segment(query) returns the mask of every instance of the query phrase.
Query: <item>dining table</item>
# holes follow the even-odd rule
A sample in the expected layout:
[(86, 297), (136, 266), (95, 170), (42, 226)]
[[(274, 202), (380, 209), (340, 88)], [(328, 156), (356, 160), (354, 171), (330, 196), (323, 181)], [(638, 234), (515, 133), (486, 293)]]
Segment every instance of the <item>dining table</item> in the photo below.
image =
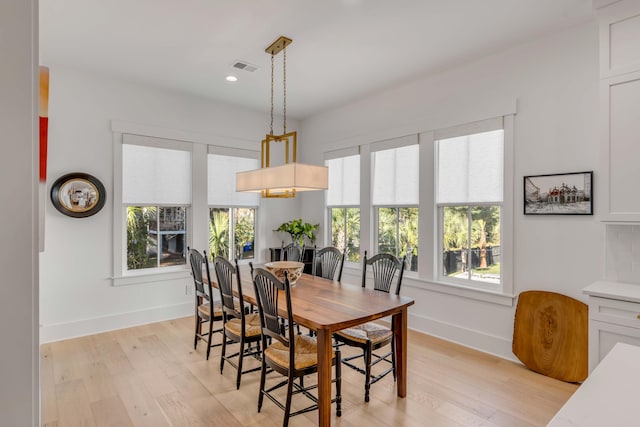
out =
[[(332, 336), (335, 332), (391, 315), (395, 342), (397, 381), (397, 396), (401, 398), (407, 397), (407, 337), (408, 307), (414, 304), (414, 299), (379, 291), (348, 283), (335, 281), (303, 273), (295, 284), (291, 286), (291, 302), (294, 322), (316, 332), (317, 336), (318, 390), (318, 426), (330, 426), (331, 422)], [(249, 265), (241, 265), (239, 269), (244, 301), (257, 305)], [(286, 303), (280, 303), (279, 308), (281, 317), (286, 315)], [(212, 285), (217, 286), (214, 276)], [(256, 269), (263, 266), (259, 264), (255, 264)]]

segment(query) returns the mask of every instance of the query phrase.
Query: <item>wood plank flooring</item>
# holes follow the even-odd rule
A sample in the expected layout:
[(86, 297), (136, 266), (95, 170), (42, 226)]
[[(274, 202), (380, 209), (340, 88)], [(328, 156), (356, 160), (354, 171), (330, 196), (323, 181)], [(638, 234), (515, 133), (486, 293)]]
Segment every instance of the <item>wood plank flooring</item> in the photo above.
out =
[[(235, 388), (235, 370), (227, 364), (220, 375), (220, 347), (213, 348), (209, 362), (205, 360), (205, 343), (199, 343), (197, 351), (193, 349), (193, 319), (189, 317), (41, 345), (42, 424), (51, 427), (96, 426), (282, 426), (283, 412), (266, 398), (261, 413), (256, 412), (260, 372), (243, 375), (240, 391)], [(343, 366), (343, 401), (342, 418), (333, 417), (332, 424), (346, 426), (544, 426), (576, 390), (578, 386), (539, 375), (518, 364), (416, 332), (410, 332), (408, 350), (408, 397), (398, 400), (391, 374), (371, 387), (371, 402), (364, 404), (364, 376)], [(312, 426), (317, 424), (317, 411), (291, 418), (290, 426)], [(294, 409), (304, 407), (308, 402), (302, 395), (294, 399)], [(253, 358), (245, 358), (245, 367), (258, 365)], [(343, 347), (343, 354), (354, 354), (356, 350)]]

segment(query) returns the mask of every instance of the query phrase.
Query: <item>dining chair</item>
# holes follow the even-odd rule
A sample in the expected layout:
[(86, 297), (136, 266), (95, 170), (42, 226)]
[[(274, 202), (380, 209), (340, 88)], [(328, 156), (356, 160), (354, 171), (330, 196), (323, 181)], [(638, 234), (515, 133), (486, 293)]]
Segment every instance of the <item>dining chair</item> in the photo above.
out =
[[(223, 317), (222, 306), (220, 302), (213, 300), (212, 288), (208, 263), (206, 259), (206, 252), (201, 253), (194, 249), (187, 247), (193, 279), (195, 287), (195, 325), (194, 348), (196, 350), (199, 339), (207, 342), (206, 360), (209, 359), (211, 347), (217, 347), (222, 343), (212, 344), (212, 337), (214, 333), (222, 333), (222, 328), (213, 329), (214, 321), (222, 321)], [(206, 291), (203, 279), (203, 266), (204, 264), (207, 277)], [(202, 327), (204, 323), (208, 323), (208, 332), (202, 333)]]
[[(243, 371), (243, 361), (245, 356), (260, 357), (260, 349), (261, 333), (259, 316), (255, 313), (249, 313), (248, 307), (244, 301), (240, 276), (237, 260), (234, 260), (235, 266), (224, 257), (218, 256), (214, 258), (214, 267), (221, 299), (223, 316), (223, 337), (220, 367), (220, 372), (223, 372), (225, 361), (237, 370), (236, 386), (239, 390), (242, 374), (257, 371), (260, 367), (253, 368)], [(227, 355), (226, 351), (229, 344), (239, 344), (239, 350), (235, 353)], [(235, 296), (233, 286), (235, 276), (236, 290)], [(233, 360), (237, 357), (237, 363)], [(251, 346), (255, 343), (256, 347)]]
[(299, 244), (295, 242), (285, 245), (283, 240), (280, 255), (280, 261), (291, 261), (302, 262), (305, 248), (300, 246)]
[[(318, 250), (314, 247), (314, 251), (312, 267), (312, 275), (321, 277), (332, 280), (341, 281), (342, 273), (346, 252), (341, 252), (337, 247), (326, 247)], [(339, 272), (336, 279), (336, 269)]]
[[(334, 338), (339, 345), (348, 345), (362, 349), (362, 354), (346, 357), (342, 361), (345, 365), (365, 375), (365, 403), (370, 401), (370, 386), (392, 372), (395, 382), (396, 376), (394, 333), (393, 321), (390, 329), (372, 322), (341, 330), (334, 334)], [(367, 278), (367, 267), (371, 266), (373, 278), (373, 290), (389, 293), (394, 279), (397, 273), (397, 280), (394, 294), (399, 296), (405, 265), (405, 257), (400, 259), (391, 254), (381, 253), (368, 259), (366, 250), (363, 258), (362, 281), (362, 287), (366, 288)], [(392, 366), (377, 375), (372, 375), (372, 367), (383, 361), (388, 363)], [(380, 355), (373, 352), (387, 345), (391, 345), (391, 350), (385, 354)], [(364, 361), (364, 369), (350, 362), (361, 357)]]
[[(309, 392), (317, 387), (317, 384), (305, 387), (303, 379), (306, 375), (317, 374), (317, 343), (316, 338), (294, 333), (293, 312), (290, 287), (286, 272), (282, 283), (273, 274), (263, 268), (255, 268), (253, 282), (261, 325), (262, 347), (262, 368), (258, 406), (259, 413), (265, 396), (284, 411), (283, 427), (288, 425), (290, 417), (317, 409), (317, 397)], [(336, 388), (336, 396), (331, 402), (336, 404), (336, 415), (341, 417), (341, 364), (340, 349), (334, 349), (332, 356), (332, 364), (335, 368), (335, 377), (332, 381)], [(302, 394), (312, 401), (311, 405), (291, 413), (292, 394)], [(279, 374), (287, 378), (265, 390), (266, 384), (267, 367)], [(286, 403), (280, 402), (273, 392), (287, 384)], [(283, 301), (286, 305), (286, 321), (284, 325), (279, 316), (279, 305)], [(272, 339), (272, 344), (268, 345), (268, 339)]]

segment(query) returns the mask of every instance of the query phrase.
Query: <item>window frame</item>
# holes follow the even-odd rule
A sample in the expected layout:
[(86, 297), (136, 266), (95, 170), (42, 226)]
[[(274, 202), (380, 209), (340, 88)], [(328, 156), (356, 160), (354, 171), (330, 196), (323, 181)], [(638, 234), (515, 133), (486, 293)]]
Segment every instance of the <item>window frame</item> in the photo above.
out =
[[(112, 235), (112, 268), (110, 280), (113, 286), (122, 286), (159, 283), (180, 280), (191, 280), (189, 261), (184, 265), (163, 267), (154, 272), (143, 270), (126, 270), (126, 229), (125, 225), (126, 211), (122, 203), (123, 161), (122, 155), (123, 135), (130, 134), (149, 139), (161, 144), (177, 142), (191, 149), (191, 187), (192, 193), (191, 203), (187, 211), (187, 231), (186, 242), (190, 247), (199, 248), (207, 247), (208, 219), (208, 153), (231, 155), (242, 152), (244, 156), (259, 159), (260, 152), (253, 149), (255, 141), (224, 136), (220, 136), (167, 128), (161, 128), (117, 120), (111, 120), (113, 159), (113, 187), (111, 200), (113, 212)], [(255, 254), (265, 249), (257, 242), (265, 239), (261, 231), (264, 227), (263, 220), (259, 218), (258, 210), (261, 203), (259, 199), (256, 207)]]
[[(362, 160), (363, 156), (359, 146), (356, 146), (327, 152), (324, 153), (325, 166), (327, 161), (354, 156), (359, 156), (360, 174), (360, 184), (359, 193), (361, 204), (359, 205), (348, 204), (342, 205), (327, 205), (328, 196), (326, 191), (324, 192), (325, 218), (324, 224), (326, 224), (325, 230), (325, 242), (329, 242), (329, 244), (333, 244), (332, 227), (332, 208), (348, 209), (355, 208), (359, 209), (360, 221), (359, 239), (360, 243), (359, 261), (355, 262), (349, 261), (346, 257), (344, 263), (344, 267), (356, 269), (360, 267), (363, 254), (362, 231), (363, 210), (362, 207), (362, 167), (363, 169)], [(345, 222), (346, 220), (346, 211), (345, 213)]]
[[(434, 175), (434, 198), (435, 222), (437, 226), (437, 234), (435, 250), (435, 256), (436, 262), (433, 274), (435, 281), (450, 286), (455, 286), (510, 296), (513, 292), (512, 273), (512, 254), (513, 228), (508, 225), (512, 224), (513, 212), (512, 208), (513, 186), (513, 157), (513, 114), (452, 127), (434, 132), (432, 140)], [(484, 203), (437, 203), (436, 198), (438, 163), (437, 148), (440, 140), (490, 131), (498, 129), (503, 129), (503, 177), (502, 201), (492, 201)], [(470, 208), (474, 206), (500, 206), (501, 266), (500, 285), (469, 279), (458, 279), (445, 276), (443, 269), (443, 216), (444, 208), (451, 206), (465, 206)]]
[[(420, 144), (419, 135), (415, 134), (375, 142), (370, 144), (369, 157), (369, 164), (370, 176), (369, 185), (370, 201), (372, 222), (370, 235), (372, 236), (369, 252), (370, 256), (377, 254), (379, 245), (379, 208), (416, 208), (418, 211), (418, 248), (421, 247), (420, 243), (422, 234), (420, 225), (421, 209), (420, 205), (422, 200), (420, 192), (422, 179), (421, 156), (423, 149)], [(404, 203), (400, 204), (374, 204), (374, 190), (373, 186), (375, 157), (376, 152), (391, 150), (412, 146), (418, 147), (418, 187), (417, 192), (418, 200), (417, 204)], [(418, 258), (417, 270), (415, 271), (405, 268), (404, 274), (408, 277), (417, 279), (421, 277), (420, 252)]]
[[(419, 145), (419, 177), (418, 226), (419, 244), (418, 271), (405, 273), (406, 283), (402, 286), (413, 287), (511, 307), (514, 301), (513, 266), (514, 177), (514, 131), (515, 113), (510, 112), (500, 116), (445, 128), (419, 132), (408, 136), (373, 142), (366, 142), (363, 137), (355, 140), (362, 144), (350, 149), (358, 149), (360, 156), (360, 179), (361, 185), (360, 212), (361, 216), (360, 233), (361, 257), (365, 249), (372, 254), (377, 245), (377, 235), (378, 221), (375, 208), (384, 206), (375, 206), (372, 202), (372, 176), (373, 162), (370, 154), (378, 150), (404, 145), (410, 140), (416, 140)], [(438, 219), (438, 208), (436, 202), (436, 140), (471, 133), (497, 121), (501, 122), (504, 131), (503, 168), (503, 198), (500, 217), (501, 231), (501, 289), (493, 289), (483, 285), (487, 282), (476, 282), (480, 286), (471, 286), (467, 283), (459, 283), (443, 280), (438, 275), (438, 267), (442, 262), (440, 252), (442, 234)], [(330, 209), (326, 209), (329, 220), (325, 224), (330, 224)], [(325, 207), (330, 208), (335, 206), (327, 206), (325, 198)], [(361, 268), (352, 264), (352, 268)]]
[[(131, 141), (125, 143), (156, 148), (174, 149), (189, 152), (191, 157), (191, 172), (193, 184), (194, 144), (188, 142), (157, 137), (129, 131), (128, 127), (120, 124), (112, 123), (114, 156), (113, 220), (113, 267), (112, 278), (114, 286), (138, 284), (189, 277), (188, 259), (184, 265), (176, 265), (135, 270), (127, 270), (127, 241), (126, 218), (128, 206), (146, 205), (151, 206), (151, 204), (139, 203), (123, 203), (123, 147), (127, 138)], [(152, 206), (182, 206), (187, 208), (185, 243), (189, 246), (193, 233), (193, 198), (190, 205), (180, 204), (156, 204)]]

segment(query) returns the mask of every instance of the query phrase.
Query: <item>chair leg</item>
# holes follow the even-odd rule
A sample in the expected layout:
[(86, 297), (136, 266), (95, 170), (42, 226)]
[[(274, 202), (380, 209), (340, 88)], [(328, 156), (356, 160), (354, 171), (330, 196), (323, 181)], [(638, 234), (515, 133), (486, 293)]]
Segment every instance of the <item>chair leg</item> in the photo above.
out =
[(290, 375), (289, 376), (287, 387), (287, 396), (286, 400), (283, 427), (287, 427), (288, 425), (290, 415), (291, 403), (292, 399), (293, 387), (294, 378)]
[(209, 359), (211, 348), (212, 337), (213, 323), (213, 317), (209, 317), (209, 328), (207, 344), (206, 360), (210, 360)]
[(199, 332), (200, 334), (201, 326), (200, 319), (196, 313), (195, 320), (195, 325), (194, 344), (194, 350), (197, 349), (198, 337)]
[(258, 406), (258, 412), (260, 412), (263, 401), (264, 393), (263, 395), (265, 385), (266, 375), (266, 371), (267, 369), (265, 361), (264, 354), (262, 356), (262, 361), (261, 366), (262, 364), (260, 383), (259, 393)]
[(221, 375), (223, 373), (224, 361), (225, 361), (226, 353), (226, 349), (227, 339), (224, 328), (223, 326), (222, 348), (221, 351), (220, 371)]
[(335, 352), (336, 362), (335, 366), (336, 386), (336, 414), (339, 418), (341, 415), (341, 357), (341, 353), (338, 348)]
[(369, 402), (369, 397), (371, 377), (371, 368), (372, 348), (371, 341), (368, 341), (364, 350), (365, 368), (365, 402)]
[(240, 343), (239, 356), (237, 374), (236, 384), (236, 388), (239, 389), (241, 381), (242, 369), (243, 365), (244, 349), (244, 337), (241, 337)]

